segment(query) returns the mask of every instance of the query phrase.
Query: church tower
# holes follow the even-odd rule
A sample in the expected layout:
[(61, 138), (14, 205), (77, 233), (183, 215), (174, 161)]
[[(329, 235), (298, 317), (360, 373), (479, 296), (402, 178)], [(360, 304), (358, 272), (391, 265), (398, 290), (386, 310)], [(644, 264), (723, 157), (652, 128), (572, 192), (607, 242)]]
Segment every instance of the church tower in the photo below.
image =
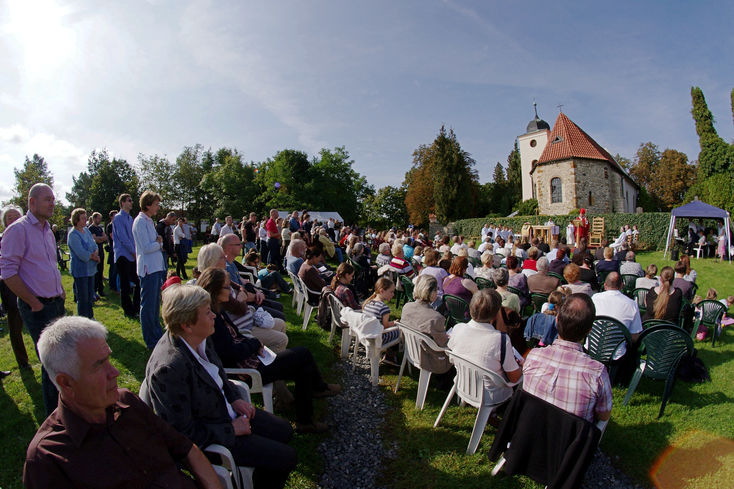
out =
[(550, 127), (548, 123), (538, 117), (537, 110), (537, 104), (534, 102), (535, 118), (528, 123), (525, 134), (518, 136), (518, 148), (520, 153), (522, 180), (522, 201), (537, 197), (531, 175), (532, 170), (538, 161), (546, 146), (550, 132)]

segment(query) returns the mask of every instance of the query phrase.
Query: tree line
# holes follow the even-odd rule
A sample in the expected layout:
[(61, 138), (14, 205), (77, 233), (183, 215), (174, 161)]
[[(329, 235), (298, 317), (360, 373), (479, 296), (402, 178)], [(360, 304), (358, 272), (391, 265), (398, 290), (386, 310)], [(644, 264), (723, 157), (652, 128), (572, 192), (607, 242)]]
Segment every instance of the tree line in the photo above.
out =
[[(107, 150), (93, 150), (88, 158), (86, 170), (74, 177), (72, 189), (66, 196), (70, 209), (60, 209), (54, 219), (60, 225), (71, 208), (80, 207), (106, 214), (117, 207), (117, 197), (122, 193), (132, 194), (135, 203), (143, 190), (154, 190), (162, 195), (164, 208), (181, 212), (193, 221), (228, 215), (238, 218), (253, 211), (263, 216), (271, 207), (285, 210), (308, 209), (340, 212), (346, 222), (382, 228), (407, 225), (426, 226), (432, 214), (441, 224), (464, 218), (506, 215), (515, 210), (522, 216), (532, 214), (538, 209), (536, 200), (521, 201), (521, 157), (515, 140), (505, 165), (496, 162), (491, 182), (480, 184), (475, 161), (461, 146), (454, 131), (442, 126), (432, 143), (420, 145), (412, 154), (412, 163), (400, 186), (387, 186), (377, 190), (352, 168), (354, 163), (345, 147), (325, 148), (312, 158), (302, 151), (285, 149), (262, 162), (247, 162), (239, 151), (233, 148), (205, 149), (201, 144), (186, 146), (173, 162), (165, 156), (140, 154), (135, 163), (111, 156)], [(642, 143), (632, 159), (616, 154), (614, 158), (641, 188), (637, 204), (646, 211), (667, 211), (696, 197), (734, 213), (734, 147), (717, 134), (712, 116), (700, 87), (691, 87), (692, 113), (701, 148), (697, 160), (691, 162), (686, 154), (671, 148), (661, 149), (652, 142)], [(15, 170), (14, 203), (24, 208), (28, 190), (34, 182), (54, 183), (43, 156), (35, 155), (26, 158), (23, 167)], [(734, 116), (734, 93), (732, 89), (731, 102)]]

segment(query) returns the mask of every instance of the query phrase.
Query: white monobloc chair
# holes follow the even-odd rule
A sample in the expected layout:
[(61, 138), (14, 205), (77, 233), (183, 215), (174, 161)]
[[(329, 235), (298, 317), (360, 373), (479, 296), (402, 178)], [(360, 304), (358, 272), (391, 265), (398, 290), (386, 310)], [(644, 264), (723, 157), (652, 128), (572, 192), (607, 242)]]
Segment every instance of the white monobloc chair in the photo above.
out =
[[(246, 466), (237, 466), (231, 453), (226, 447), (218, 444), (212, 444), (201, 448), (204, 453), (217, 455), (220, 460), (220, 464), (211, 463), (220, 482), (225, 489), (254, 489), (254, 485), (252, 479), (254, 468)], [(246, 383), (236, 380), (231, 380), (239, 390), (242, 397), (245, 401), (250, 402), (249, 388)], [(145, 378), (140, 387), (139, 396), (147, 405), (152, 407), (150, 395)]]
[[(228, 376), (245, 374), (251, 378), (252, 385), (248, 390), (249, 394), (256, 393), (260, 393), (263, 398), (263, 404), (264, 410), (272, 414), (273, 412), (273, 383), (263, 384), (262, 377), (258, 370), (249, 368), (224, 368), (225, 372)], [(229, 379), (233, 382), (238, 383), (244, 383), (237, 379)]]
[(416, 408), (422, 410), (424, 406), (426, 396), (431, 375), (431, 371), (423, 367), (420, 362), (422, 346), (437, 352), (444, 352), (448, 349), (438, 346), (432, 338), (426, 334), (398, 322), (397, 324), (403, 336), (404, 342), (404, 353), (400, 368), (399, 375), (394, 390), (395, 394), (398, 391), (407, 361), (420, 370), (418, 387), (416, 401)]
[[(364, 338), (361, 340), (355, 341), (352, 360), (353, 364), (353, 369), (356, 365), (356, 360), (359, 349), (359, 342), (365, 346), (365, 354), (370, 363), (370, 380), (372, 385), (376, 386), (379, 382), (379, 366), (382, 353), (389, 348), (400, 343), (401, 339), (399, 335), (396, 339), (385, 344), (382, 344), (382, 337), (380, 335), (374, 338)], [(395, 326), (390, 328), (386, 328), (382, 333), (386, 333), (399, 329)]]
[(303, 293), (298, 276), (293, 273), (289, 270), (288, 274), (291, 280), (293, 288), (292, 303), (291, 307), (296, 308), (297, 316), (298, 314), (300, 317), (303, 299)]
[(382, 334), (399, 330), (397, 326), (384, 329), (378, 319), (364, 316), (361, 311), (355, 311), (348, 307), (344, 307), (341, 312), (341, 322), (348, 327), (348, 337), (346, 330), (342, 329), (342, 357), (347, 356), (353, 338), (354, 342), (352, 356), (353, 370), (356, 366), (356, 361), (360, 348), (360, 344), (365, 347), (365, 354), (370, 364), (370, 380), (373, 386), (379, 384), (379, 367), (381, 355), (386, 349), (401, 342), (401, 338), (399, 334), (396, 339), (385, 344), (382, 343)]
[(309, 294), (320, 296), (321, 292), (312, 290), (308, 288), (303, 280), (299, 277), (297, 277), (300, 283), (302, 293), (304, 297), (302, 302), (303, 306), (303, 319), (302, 330), (305, 331), (308, 326), (312, 312), (318, 307), (318, 305), (314, 305), (309, 302)]
[[(344, 341), (344, 330), (346, 329), (346, 335), (349, 340), (349, 328), (341, 320), (341, 311), (344, 306), (335, 294), (328, 294), (328, 300), (329, 308), (331, 315), (331, 326), (329, 338), (329, 342), (331, 342), (338, 328), (342, 333), (342, 357), (346, 356), (343, 351)], [(347, 351), (349, 346), (347, 342)]]
[[(511, 387), (518, 384), (508, 382), (504, 377), (494, 372), (490, 371), (447, 349), (447, 353), (457, 372), (454, 383), (434, 424), (434, 429), (438, 424), (456, 393), (462, 402), (478, 408), (478, 412), (467, 449), (467, 455), (475, 453), (490, 415), (499, 406), (511, 397), (511, 392), (504, 400), (491, 404), (484, 402), (485, 395), (484, 380), (488, 379), (493, 386), (502, 387)], [(512, 354), (511, 350), (508, 354)]]

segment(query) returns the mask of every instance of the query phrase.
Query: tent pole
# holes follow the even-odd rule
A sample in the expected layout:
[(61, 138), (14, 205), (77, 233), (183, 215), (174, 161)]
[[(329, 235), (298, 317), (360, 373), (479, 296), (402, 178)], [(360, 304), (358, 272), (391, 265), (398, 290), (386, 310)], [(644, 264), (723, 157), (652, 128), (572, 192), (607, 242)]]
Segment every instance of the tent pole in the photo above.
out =
[[(671, 218), (669, 224), (668, 233), (667, 231), (666, 245), (664, 253), (664, 259), (666, 256), (668, 251), (672, 229), (674, 225), (675, 221), (675, 216), (671, 213)], [(671, 252), (672, 254), (672, 249)]]
[(730, 249), (731, 245), (730, 238), (730, 219), (728, 211), (727, 212), (727, 217), (725, 217), (726, 247), (726, 251), (729, 258), (729, 262), (731, 265), (731, 254)]

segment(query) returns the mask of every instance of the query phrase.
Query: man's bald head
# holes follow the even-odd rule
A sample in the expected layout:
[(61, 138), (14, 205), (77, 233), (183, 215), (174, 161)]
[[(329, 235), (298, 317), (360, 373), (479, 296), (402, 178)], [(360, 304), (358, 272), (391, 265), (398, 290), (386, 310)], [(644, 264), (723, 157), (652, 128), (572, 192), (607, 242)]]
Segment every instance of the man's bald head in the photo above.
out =
[(28, 196), (28, 207), (30, 212), (37, 218), (41, 220), (47, 220), (51, 218), (54, 212), (55, 198), (52, 187), (44, 183), (37, 183), (30, 188)]
[(594, 304), (588, 295), (581, 293), (577, 293), (569, 296), (562, 305), (557, 316), (557, 326), (559, 337), (564, 340), (574, 342), (580, 342), (585, 339), (588, 334), (591, 330), (596, 312)]
[(612, 271), (607, 276), (604, 283), (605, 290), (620, 290), (622, 287), (622, 283), (621, 276), (618, 272)]

